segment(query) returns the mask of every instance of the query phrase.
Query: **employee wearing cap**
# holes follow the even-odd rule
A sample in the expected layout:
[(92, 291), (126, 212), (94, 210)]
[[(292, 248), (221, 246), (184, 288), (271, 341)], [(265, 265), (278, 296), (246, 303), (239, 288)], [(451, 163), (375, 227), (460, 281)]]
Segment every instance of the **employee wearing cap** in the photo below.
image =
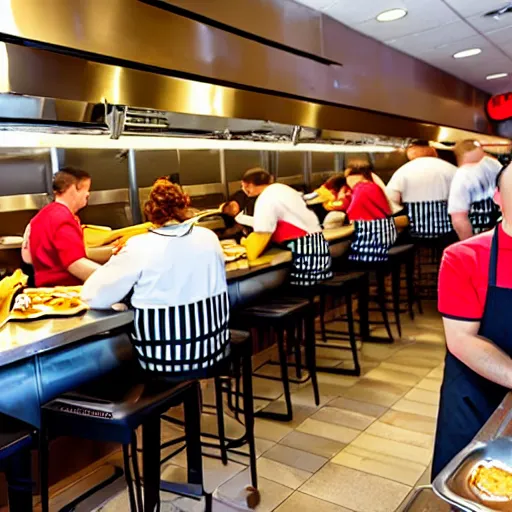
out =
[(474, 140), (465, 140), (456, 144), (454, 150), (459, 167), (452, 181), (448, 203), (448, 211), (451, 216), (453, 226), (458, 235), (460, 240), (464, 240), (472, 236), (494, 227), (499, 216), (499, 210), (493, 200), (496, 177), (501, 167), (499, 162), (485, 153), (480, 143)]
[(450, 246), (444, 253), (439, 276), (439, 309), (443, 317), (447, 349), (437, 427), (432, 474), (434, 478), (460, 450), (470, 443), (473, 438), (489, 418), (512, 387), (512, 335), (510, 317), (512, 306), (512, 164), (498, 173), (495, 199), (503, 213), (503, 221), (494, 229)]

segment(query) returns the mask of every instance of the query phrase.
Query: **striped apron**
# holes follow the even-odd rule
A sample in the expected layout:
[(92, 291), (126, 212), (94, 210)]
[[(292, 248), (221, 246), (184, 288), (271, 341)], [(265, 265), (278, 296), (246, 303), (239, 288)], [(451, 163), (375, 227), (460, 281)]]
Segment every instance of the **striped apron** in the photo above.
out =
[(388, 255), (389, 249), (395, 242), (398, 236), (396, 226), (393, 218), (387, 218), (369, 221), (354, 221), (355, 232), (349, 256), (350, 261), (365, 263), (384, 262), (388, 260)]
[(476, 234), (492, 229), (497, 223), (501, 211), (491, 197), (487, 198), (471, 203), (468, 216), (473, 228), (473, 233)]
[(410, 224), (410, 233), (412, 237), (427, 239), (437, 238), (452, 232), (453, 228), (448, 210), (448, 202), (445, 200), (427, 201), (406, 203), (407, 211)]
[(316, 232), (299, 238), (284, 242), (285, 247), (292, 252), (292, 266), (289, 283), (294, 286), (313, 286), (322, 281), (332, 278), (333, 273), (331, 269), (332, 261), (329, 245), (321, 232)]
[(169, 307), (155, 308), (134, 308), (135, 318), (131, 337), (141, 366), (145, 370), (152, 372), (173, 373), (183, 377), (199, 378), (208, 369), (229, 355), (230, 350), (229, 313), (229, 304), (227, 291), (216, 296), (192, 303)]

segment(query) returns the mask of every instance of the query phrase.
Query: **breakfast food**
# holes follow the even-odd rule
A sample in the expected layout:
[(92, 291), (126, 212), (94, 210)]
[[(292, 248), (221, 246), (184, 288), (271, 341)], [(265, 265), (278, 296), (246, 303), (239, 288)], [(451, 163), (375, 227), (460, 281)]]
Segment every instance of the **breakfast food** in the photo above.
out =
[(26, 285), (28, 277), (19, 269), (10, 276), (6, 277), (0, 281), (0, 327), (8, 320), (13, 297)]
[(470, 485), (473, 490), (482, 500), (493, 501), (512, 501), (512, 469), (506, 466), (493, 461), (489, 461), (480, 463), (475, 467), (471, 474), (469, 481)]
[(86, 309), (86, 305), (80, 299), (80, 295), (81, 287), (62, 287), (47, 288), (25, 289), (23, 293), (17, 296), (11, 315), (15, 319), (28, 319), (35, 316), (58, 314), (73, 314), (78, 310)]

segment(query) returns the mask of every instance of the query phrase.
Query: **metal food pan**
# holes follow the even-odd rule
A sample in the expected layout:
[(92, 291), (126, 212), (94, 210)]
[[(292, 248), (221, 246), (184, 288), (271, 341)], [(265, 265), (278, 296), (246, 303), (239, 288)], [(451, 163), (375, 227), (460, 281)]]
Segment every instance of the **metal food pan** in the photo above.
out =
[(481, 498), (472, 488), (470, 484), (470, 475), (479, 464), (490, 461), (494, 461), (501, 466), (512, 468), (512, 437), (500, 437), (488, 442), (475, 442), (471, 444), (456, 456), (436, 478), (433, 483), (433, 489), (437, 495), (462, 511), (473, 512), (489, 512), (500, 511), (512, 512), (512, 501), (500, 502)]

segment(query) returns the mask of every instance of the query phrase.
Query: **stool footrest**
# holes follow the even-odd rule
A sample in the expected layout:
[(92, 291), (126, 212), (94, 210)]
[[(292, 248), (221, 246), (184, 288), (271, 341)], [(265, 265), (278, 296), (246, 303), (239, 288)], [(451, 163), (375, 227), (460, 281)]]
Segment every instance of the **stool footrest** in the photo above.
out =
[(174, 483), (162, 480), (160, 482), (160, 490), (165, 492), (169, 492), (181, 496), (199, 500), (204, 496), (204, 491), (202, 485), (198, 484), (192, 484)]

